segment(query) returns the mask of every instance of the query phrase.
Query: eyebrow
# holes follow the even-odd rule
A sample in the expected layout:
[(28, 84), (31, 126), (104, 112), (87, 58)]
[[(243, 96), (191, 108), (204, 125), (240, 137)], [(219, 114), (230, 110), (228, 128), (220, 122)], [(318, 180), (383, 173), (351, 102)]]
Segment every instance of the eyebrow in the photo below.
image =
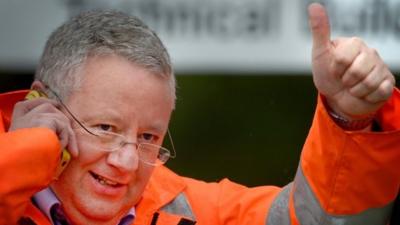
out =
[(97, 120), (101, 120), (105, 119), (114, 121), (118, 123), (120, 123), (124, 122), (124, 119), (119, 114), (112, 110), (103, 110), (101, 111), (94, 111), (82, 116), (82, 120), (86, 121)]
[[(87, 114), (82, 116), (81, 120), (83, 120), (83, 122), (88, 122), (94, 120), (100, 120), (104, 119), (113, 121), (117, 123), (123, 123), (125, 124), (126, 119), (113, 109), (109, 107), (105, 108), (105, 109), (97, 111), (93, 111)], [(159, 121), (154, 121), (153, 119), (153, 123), (150, 124), (142, 128), (145, 130), (148, 130), (156, 132), (162, 134), (166, 133), (168, 126), (169, 123), (165, 126), (163, 122)]]
[(167, 127), (163, 126), (164, 125), (160, 122), (156, 122), (152, 124), (148, 127), (146, 127), (146, 130), (149, 130), (154, 131), (161, 134), (162, 133), (166, 133), (166, 132), (168, 128), (168, 124)]
[(159, 133), (166, 133), (166, 132), (168, 128), (168, 127), (164, 129), (160, 126), (157, 126), (153, 128)]

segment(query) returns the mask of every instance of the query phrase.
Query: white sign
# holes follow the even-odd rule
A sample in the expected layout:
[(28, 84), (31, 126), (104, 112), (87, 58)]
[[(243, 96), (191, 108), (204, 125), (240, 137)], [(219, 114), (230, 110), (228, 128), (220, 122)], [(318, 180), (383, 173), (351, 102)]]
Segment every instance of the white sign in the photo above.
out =
[[(33, 1), (9, 0), (0, 2), (0, 68), (31, 70), (35, 67), (45, 42), (51, 31), (58, 26), (69, 17), (83, 10), (102, 8), (111, 8), (127, 12), (142, 18), (149, 26), (156, 30), (171, 54), (175, 69), (179, 73), (201, 73), (205, 72), (236, 73), (308, 73), (310, 69), (310, 60), (311, 38), (308, 28), (308, 21), (306, 9), (311, 0), (149, 0), (62, 0), (58, 1), (48, 0)], [(332, 36), (360, 36), (372, 47), (376, 48), (392, 70), (400, 71), (400, 0), (326, 0), (321, 2), (328, 8), (332, 26)]]

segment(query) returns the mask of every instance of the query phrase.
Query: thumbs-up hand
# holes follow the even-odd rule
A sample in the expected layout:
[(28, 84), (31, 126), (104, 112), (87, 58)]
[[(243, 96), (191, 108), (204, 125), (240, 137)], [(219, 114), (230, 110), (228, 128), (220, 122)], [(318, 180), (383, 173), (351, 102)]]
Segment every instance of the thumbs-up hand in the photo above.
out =
[(348, 119), (358, 119), (375, 113), (385, 102), (391, 95), (395, 84), (395, 80), (393, 75), (375, 50), (366, 46), (364, 42), (358, 38), (341, 38), (331, 41), (329, 20), (325, 8), (321, 5), (317, 3), (313, 3), (308, 7), (310, 25), (313, 38), (312, 63), (313, 77), (314, 83), (321, 94), (326, 97), (326, 101), (330, 108), (338, 114)]

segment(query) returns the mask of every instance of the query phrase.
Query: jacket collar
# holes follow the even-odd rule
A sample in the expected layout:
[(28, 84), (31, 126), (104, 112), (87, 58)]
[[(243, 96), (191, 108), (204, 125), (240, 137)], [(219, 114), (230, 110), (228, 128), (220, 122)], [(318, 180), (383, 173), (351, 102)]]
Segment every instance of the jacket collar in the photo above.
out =
[(182, 177), (176, 174), (164, 166), (160, 166), (155, 169), (145, 190), (142, 196), (141, 200), (137, 206), (137, 214), (140, 215), (141, 211), (149, 213), (149, 209), (152, 209), (150, 213), (154, 213), (165, 205), (169, 203), (174, 200), (176, 196), (183, 192), (186, 187), (186, 183)]

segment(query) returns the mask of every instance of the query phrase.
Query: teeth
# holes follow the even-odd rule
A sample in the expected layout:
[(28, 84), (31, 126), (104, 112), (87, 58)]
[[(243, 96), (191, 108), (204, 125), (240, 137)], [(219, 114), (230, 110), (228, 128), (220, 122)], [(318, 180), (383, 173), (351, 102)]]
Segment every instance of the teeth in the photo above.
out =
[(101, 184), (103, 185), (114, 186), (118, 185), (118, 183), (107, 179), (99, 175), (95, 174), (93, 174), (94, 178)]

